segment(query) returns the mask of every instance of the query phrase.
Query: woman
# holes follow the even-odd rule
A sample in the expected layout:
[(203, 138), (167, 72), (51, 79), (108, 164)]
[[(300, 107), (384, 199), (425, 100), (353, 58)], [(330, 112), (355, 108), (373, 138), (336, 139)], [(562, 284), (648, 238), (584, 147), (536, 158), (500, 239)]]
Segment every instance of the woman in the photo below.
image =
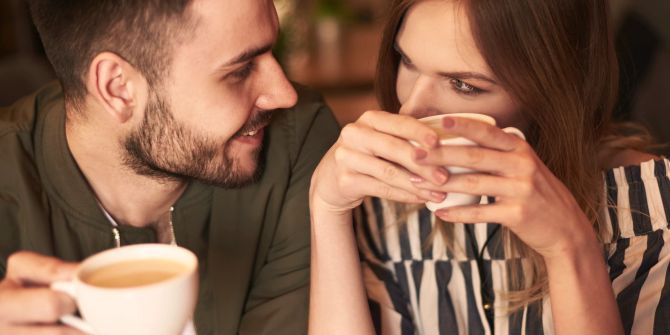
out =
[[(319, 165), (313, 177), (310, 195), (312, 218), (312, 278), (309, 331), (313, 334), (573, 334), (670, 333), (670, 300), (665, 287), (670, 248), (664, 248), (670, 215), (670, 161), (634, 150), (639, 138), (618, 136), (609, 118), (616, 98), (617, 64), (612, 48), (605, 0), (467, 0), (395, 1), (382, 44), (378, 78), (380, 103), (387, 112), (368, 112), (343, 129), (340, 138)], [(441, 200), (450, 192), (488, 195), (479, 205), (447, 208), (432, 213), (407, 205)], [(479, 147), (438, 147), (436, 133), (415, 119), (433, 115), (444, 115), (443, 131), (475, 141)], [(447, 115), (459, 112), (485, 113), (496, 119), (499, 127), (515, 126), (526, 134), (526, 142), (491, 125)], [(442, 166), (465, 166), (481, 173), (450, 176)]]

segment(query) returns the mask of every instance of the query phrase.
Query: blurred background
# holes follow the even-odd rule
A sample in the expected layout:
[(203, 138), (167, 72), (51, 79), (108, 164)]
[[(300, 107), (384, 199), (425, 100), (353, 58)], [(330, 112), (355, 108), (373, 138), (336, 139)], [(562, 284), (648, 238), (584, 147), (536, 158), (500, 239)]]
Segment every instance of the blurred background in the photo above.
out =
[[(364, 111), (378, 108), (372, 87), (378, 48), (381, 41), (382, 25), (391, 0), (275, 0), (282, 27), (281, 34), (275, 52), (291, 80), (310, 86), (320, 91), (334, 111), (339, 122), (343, 125), (354, 120)], [(617, 47), (621, 64), (621, 96), (615, 116), (621, 120), (634, 120), (647, 126), (659, 142), (670, 143), (670, 50), (670, 0), (609, 0), (612, 7)], [(32, 92), (54, 77), (46, 60), (37, 35), (31, 23), (25, 0), (0, 0), (0, 106), (8, 105), (20, 97)], [(658, 152), (670, 157), (670, 148), (666, 147)]]

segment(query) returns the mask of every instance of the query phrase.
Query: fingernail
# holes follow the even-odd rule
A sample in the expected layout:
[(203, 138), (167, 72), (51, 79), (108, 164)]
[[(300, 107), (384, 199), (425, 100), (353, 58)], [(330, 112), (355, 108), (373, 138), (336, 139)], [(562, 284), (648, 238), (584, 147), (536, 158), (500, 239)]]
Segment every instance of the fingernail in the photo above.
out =
[(437, 201), (439, 202), (443, 201), (446, 197), (446, 194), (441, 192), (439, 192), (431, 191), (430, 193), (432, 198)]
[(447, 180), (448, 179), (449, 173), (447, 169), (443, 167), (441, 167), (441, 166), (436, 169), (439, 171), (446, 176), (447, 176)]
[(429, 147), (436, 147), (438, 143), (438, 139), (437, 135), (430, 135), (426, 136), (426, 145)]
[(442, 209), (435, 211), (434, 214), (435, 215), (443, 219), (447, 217), (447, 211), (443, 209)]
[(442, 121), (443, 125), (443, 128), (451, 128), (455, 125), (455, 121), (453, 118), (449, 117), (444, 117)]
[(444, 184), (447, 180), (447, 175), (442, 171), (438, 167), (433, 174), (439, 184)]
[(425, 150), (416, 148), (415, 151), (414, 156), (415, 160), (421, 160), (427, 157), (427, 153)]
[(411, 175), (410, 177), (410, 181), (413, 183), (421, 183), (425, 181), (424, 179), (419, 176), (415, 175)]

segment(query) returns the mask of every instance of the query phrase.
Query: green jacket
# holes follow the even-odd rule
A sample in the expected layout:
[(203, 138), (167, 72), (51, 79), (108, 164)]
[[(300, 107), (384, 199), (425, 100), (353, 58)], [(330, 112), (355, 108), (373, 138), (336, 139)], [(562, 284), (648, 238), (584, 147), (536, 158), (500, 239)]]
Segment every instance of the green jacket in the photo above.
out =
[[(265, 171), (258, 183), (239, 189), (225, 189), (192, 183), (174, 206), (173, 222), (177, 243), (195, 252), (200, 260), (200, 290), (195, 322), (199, 334), (306, 334), (308, 304), (310, 221), (308, 209), (308, 191), (311, 175), (320, 159), (335, 141), (339, 131), (336, 121), (319, 96), (297, 87), (300, 99), (296, 107), (278, 113), (268, 130), (264, 155)], [(116, 246), (112, 227), (99, 207), (93, 193), (69, 151), (65, 136), (65, 113), (60, 85), (53, 84), (7, 108), (0, 108), (0, 278), (5, 276), (8, 255), (19, 250), (29, 250), (71, 261), (79, 261), (90, 255)], [(120, 226), (121, 245), (156, 242), (154, 230)]]

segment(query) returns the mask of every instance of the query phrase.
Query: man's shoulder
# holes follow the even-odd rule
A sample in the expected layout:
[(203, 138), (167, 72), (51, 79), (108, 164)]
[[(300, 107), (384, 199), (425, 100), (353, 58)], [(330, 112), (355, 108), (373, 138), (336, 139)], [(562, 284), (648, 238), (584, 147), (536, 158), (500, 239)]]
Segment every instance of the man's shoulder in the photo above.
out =
[(46, 109), (53, 103), (62, 103), (62, 91), (59, 84), (54, 82), (45, 86), (39, 90), (29, 95), (18, 100), (12, 105), (4, 107), (0, 107), (0, 136), (10, 133), (28, 132), (33, 130), (40, 113)]
[(0, 160), (0, 189), (5, 193), (13, 189), (19, 180), (30, 180), (34, 182), (38, 177), (35, 158), (36, 137), (46, 106), (52, 102), (57, 101), (61, 91), (57, 84), (51, 84), (29, 96), (22, 98), (10, 106), (0, 108), (0, 157), (4, 158)]
[[(300, 148), (310, 136), (310, 134), (319, 133), (324, 140), (332, 142), (336, 138), (340, 128), (332, 112), (325, 102), (322, 96), (316, 91), (307, 87), (293, 83), (298, 95), (298, 100), (295, 106), (279, 111), (273, 121), (271, 129), (282, 134), (282, 139), (288, 141), (288, 143), (282, 143), (282, 146), (287, 145), (292, 148)], [(278, 140), (277, 136), (272, 136), (272, 139)]]
[(275, 119), (277, 121), (281, 123), (292, 123), (291, 126), (299, 126), (310, 123), (320, 114), (331, 114), (330, 110), (326, 104), (321, 94), (310, 88), (299, 84), (293, 83), (293, 85), (298, 95), (298, 99), (295, 105), (290, 108), (279, 110)]
[(59, 84), (55, 82), (47, 85), (34, 93), (19, 100), (7, 107), (0, 107), (0, 146), (0, 150), (4, 150), (6, 145), (12, 145), (17, 141), (23, 144), (24, 148), (27, 152), (31, 153), (33, 148), (35, 132), (38, 128), (38, 124), (44, 115), (55, 106), (59, 106), (63, 104), (62, 99), (62, 91)]
[(30, 107), (34, 104), (35, 98), (34, 95), (22, 99), (18, 101), (12, 106), (0, 108), (0, 154), (3, 158), (0, 162), (0, 175), (8, 177), (12, 175), (6, 170), (19, 165), (27, 159), (30, 160), (34, 155), (33, 132), (35, 127), (36, 113), (34, 109)]

